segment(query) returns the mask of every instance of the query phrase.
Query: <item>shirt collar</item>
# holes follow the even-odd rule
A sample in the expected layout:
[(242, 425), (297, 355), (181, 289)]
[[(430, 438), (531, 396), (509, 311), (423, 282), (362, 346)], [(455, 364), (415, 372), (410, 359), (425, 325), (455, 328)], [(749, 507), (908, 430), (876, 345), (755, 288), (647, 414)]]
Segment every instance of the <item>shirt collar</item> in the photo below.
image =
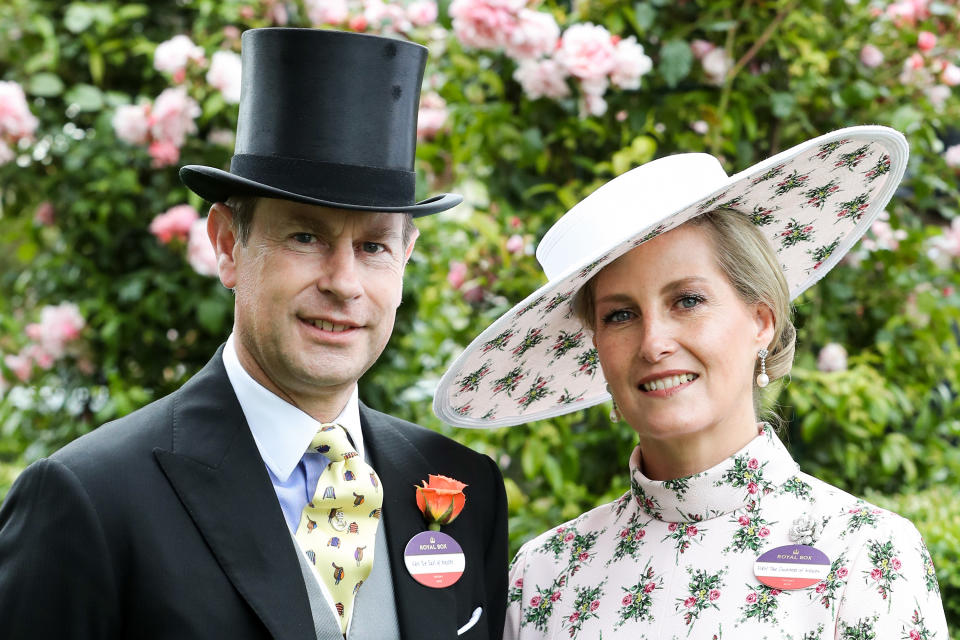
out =
[[(303, 456), (321, 423), (306, 413), (279, 397), (256, 381), (242, 366), (236, 352), (234, 336), (230, 334), (223, 352), (223, 359), (227, 374), (241, 407), (261, 456), (270, 471), (282, 482), (286, 481)], [(351, 395), (341, 412), (333, 421), (346, 429), (360, 455), (364, 455), (362, 432), (360, 424), (358, 390), (355, 384)]]
[(770, 426), (764, 423), (759, 434), (742, 449), (712, 468), (694, 475), (667, 481), (650, 480), (642, 472), (642, 454), (638, 446), (630, 457), (631, 490), (639, 506), (650, 516), (668, 522), (696, 522), (720, 516), (742, 508), (754, 509), (757, 502), (783, 484), (799, 472), (799, 468)]

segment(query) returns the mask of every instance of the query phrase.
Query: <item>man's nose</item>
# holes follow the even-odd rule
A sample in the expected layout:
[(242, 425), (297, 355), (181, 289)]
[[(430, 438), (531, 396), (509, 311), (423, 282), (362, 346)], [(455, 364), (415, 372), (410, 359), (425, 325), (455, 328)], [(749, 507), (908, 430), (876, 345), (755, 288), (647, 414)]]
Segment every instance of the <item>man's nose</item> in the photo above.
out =
[(363, 293), (363, 289), (359, 274), (357, 257), (352, 244), (338, 243), (330, 253), (325, 257), (322, 272), (317, 281), (318, 290), (332, 294), (343, 301), (358, 297)]

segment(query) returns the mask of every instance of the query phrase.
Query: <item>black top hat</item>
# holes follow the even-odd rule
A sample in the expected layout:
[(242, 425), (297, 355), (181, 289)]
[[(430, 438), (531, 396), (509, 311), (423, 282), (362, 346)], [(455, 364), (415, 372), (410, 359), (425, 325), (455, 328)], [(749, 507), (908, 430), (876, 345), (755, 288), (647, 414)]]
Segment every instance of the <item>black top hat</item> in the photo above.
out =
[(428, 49), (418, 44), (378, 36), (316, 29), (268, 28), (247, 30), (242, 37), (242, 89), (235, 148), (229, 172), (207, 166), (191, 165), (180, 168), (180, 179), (190, 189), (210, 202), (224, 201), (231, 196), (265, 196), (345, 209), (408, 213), (418, 216), (444, 211), (462, 202), (461, 195), (442, 194), (414, 203), (416, 130), (420, 90)]

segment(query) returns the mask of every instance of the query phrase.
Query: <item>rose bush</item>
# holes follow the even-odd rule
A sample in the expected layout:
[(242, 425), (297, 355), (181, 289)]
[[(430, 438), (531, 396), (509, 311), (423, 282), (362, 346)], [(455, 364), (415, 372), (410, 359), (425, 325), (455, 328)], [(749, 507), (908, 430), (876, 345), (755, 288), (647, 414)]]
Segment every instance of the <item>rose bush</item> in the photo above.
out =
[(423, 218), (393, 339), (360, 388), (366, 403), (427, 425), (493, 456), (507, 476), (512, 544), (621, 494), (630, 485), (625, 463), (636, 439), (625, 426), (611, 427), (604, 406), (527, 426), (487, 431), (457, 430), (438, 423), (430, 409), (431, 392), (444, 369), (477, 332), (544, 281), (531, 249), (562, 213), (605, 181), (652, 158), (682, 151), (704, 151), (719, 156), (730, 174), (816, 134), (856, 123), (887, 123), (908, 135), (912, 156), (907, 176), (887, 212), (845, 262), (797, 301), (798, 355), (790, 380), (769, 386), (766, 405), (782, 418), (787, 442), (804, 469), (853, 492), (879, 491), (893, 504), (911, 506), (911, 497), (936, 490), (938, 512), (907, 509), (932, 544), (953, 627), (960, 621), (960, 581), (948, 561), (960, 552), (956, 536), (937, 534), (959, 516), (960, 362), (957, 319), (960, 302), (960, 96), (960, 28), (957, 1), (760, 0), (748, 5), (730, 0), (583, 2), (507, 0), (191, 0), (155, 12), (145, 3), (8, 0), (0, 9), (0, 291), (0, 495), (21, 467), (107, 420), (125, 414), (177, 388), (209, 358), (230, 330), (233, 299), (217, 281), (215, 260), (203, 233), (205, 204), (180, 185), (175, 170), (183, 163), (228, 167), (237, 115), (240, 35), (247, 27), (324, 26), (410, 38), (432, 49), (424, 83), (418, 152), (418, 197), (446, 189), (465, 194), (465, 203), (449, 213)]

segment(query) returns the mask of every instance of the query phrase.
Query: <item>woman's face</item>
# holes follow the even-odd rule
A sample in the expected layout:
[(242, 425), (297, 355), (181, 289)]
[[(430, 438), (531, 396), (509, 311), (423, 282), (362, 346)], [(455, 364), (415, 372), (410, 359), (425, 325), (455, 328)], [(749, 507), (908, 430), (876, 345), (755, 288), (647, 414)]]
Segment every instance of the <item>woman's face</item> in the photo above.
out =
[(598, 349), (601, 366), (623, 418), (639, 433), (641, 442), (740, 433), (756, 424), (752, 398), (753, 373), (758, 351), (769, 344), (774, 332), (772, 312), (765, 305), (745, 305), (717, 264), (713, 240), (705, 227), (683, 225), (639, 246), (603, 269), (594, 279), (595, 324), (594, 343)]

